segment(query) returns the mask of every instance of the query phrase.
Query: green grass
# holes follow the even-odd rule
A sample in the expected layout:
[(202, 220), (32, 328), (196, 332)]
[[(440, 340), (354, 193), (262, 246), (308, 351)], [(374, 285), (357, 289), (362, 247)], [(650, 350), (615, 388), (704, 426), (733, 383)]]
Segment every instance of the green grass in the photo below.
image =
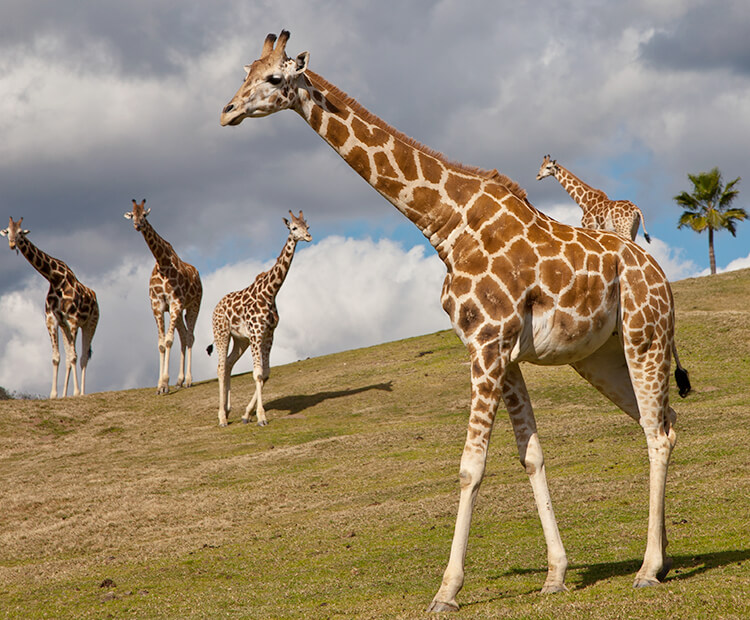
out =
[[(447, 562), (458, 498), (457, 472), (469, 411), (468, 355), (452, 332), (435, 334), (275, 367), (265, 393), (270, 425), (264, 428), (237, 423), (254, 386), (248, 374), (233, 379), (235, 409), (225, 430), (217, 426), (218, 385), (213, 380), (157, 398), (152, 388), (58, 400), (0, 401), (0, 618), (423, 618)], [(667, 524), (674, 567), (663, 585), (643, 591), (631, 587), (645, 547), (648, 481), (647, 449), (641, 429), (568, 368), (523, 367), (535, 407), (557, 519), (570, 561), (566, 594), (540, 595), (546, 569), (544, 541), (527, 478), (518, 462), (508, 417), (499, 414), (472, 527), (459, 618), (750, 618), (750, 463), (747, 458), (750, 430), (750, 270), (675, 283), (681, 362), (689, 369), (695, 392), (683, 401), (672, 391), (678, 435), (667, 486)]]

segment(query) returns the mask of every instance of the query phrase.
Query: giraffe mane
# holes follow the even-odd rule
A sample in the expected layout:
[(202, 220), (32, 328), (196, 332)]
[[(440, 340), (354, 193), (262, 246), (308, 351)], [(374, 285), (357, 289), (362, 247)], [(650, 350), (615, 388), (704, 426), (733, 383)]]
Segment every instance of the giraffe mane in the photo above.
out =
[(338, 100), (344, 105), (352, 109), (359, 117), (383, 130), (409, 146), (430, 157), (434, 158), (456, 170), (492, 181), (503, 186), (515, 196), (528, 204), (527, 193), (519, 184), (500, 172), (496, 169), (488, 170), (449, 160), (443, 153), (426, 146), (393, 127), (368, 110), (354, 98), (313, 71), (306, 69), (305, 74), (314, 84), (318, 84), (327, 91), (327, 95)]

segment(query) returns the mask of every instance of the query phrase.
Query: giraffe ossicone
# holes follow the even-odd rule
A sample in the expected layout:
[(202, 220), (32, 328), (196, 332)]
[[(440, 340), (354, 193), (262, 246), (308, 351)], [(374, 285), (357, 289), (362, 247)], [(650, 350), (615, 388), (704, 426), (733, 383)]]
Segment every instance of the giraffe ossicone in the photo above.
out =
[[(59, 339), (59, 331), (62, 332), (66, 358), (66, 370), (63, 387), (63, 397), (67, 396), (70, 374), (73, 374), (74, 395), (85, 395), (86, 369), (92, 352), (91, 344), (99, 319), (99, 308), (95, 292), (81, 283), (67, 265), (62, 261), (52, 257), (35, 246), (27, 237), (30, 231), (22, 227), (23, 217), (16, 222), (10, 216), (8, 228), (1, 230), (0, 235), (8, 237), (10, 250), (19, 251), (28, 261), (50, 284), (45, 303), (45, 323), (50, 337), (52, 348), (53, 375), (50, 398), (57, 398), (58, 371), (60, 362)], [(76, 368), (77, 357), (76, 350), (76, 339), (79, 328), (81, 332), (81, 382), (79, 386)]]
[(435, 248), (447, 269), (441, 300), (455, 330), (468, 349), (471, 360), (471, 412), (460, 467), (460, 500), (449, 561), (429, 611), (457, 610), (456, 595), (464, 583), (464, 563), (473, 508), (485, 470), (487, 450), (499, 402), (503, 400), (512, 422), (520, 460), (530, 479), (547, 546), (548, 570), (543, 592), (563, 591), (567, 560), (552, 507), (535, 419), (519, 364), (523, 361), (542, 365), (567, 364), (639, 423), (645, 433), (650, 465), (648, 534), (644, 560), (634, 582), (637, 586), (657, 584), (669, 569), (664, 511), (667, 466), (676, 438), (674, 423), (677, 415), (669, 405), (669, 373), (674, 332), (674, 304), (668, 280), (655, 260), (634, 242), (613, 232), (569, 227), (539, 212), (527, 200), (525, 191), (505, 175), (453, 163), (394, 129), (307, 67), (310, 58), (306, 52), (292, 59), (284, 51), (290, 33), (283, 31), (277, 40), (272, 34), (265, 39), (260, 58), (250, 65), (243, 83), (220, 115), (223, 126), (292, 108), (362, 177), (417, 226)]
[[(215, 307), (212, 318), (213, 340), (217, 350), (218, 360), (217, 372), (219, 388), (219, 401), (218, 420), (221, 427), (228, 426), (227, 416), (230, 410), (230, 386), (232, 368), (249, 347), (253, 360), (253, 369), (255, 392), (242, 417), (242, 423), (248, 423), (253, 411), (257, 410), (257, 424), (264, 427), (267, 423), (262, 396), (262, 387), (271, 375), (269, 362), (274, 333), (279, 321), (275, 299), (288, 273), (298, 241), (312, 241), (308, 225), (301, 210), (298, 217), (289, 211), (290, 219), (282, 218), (290, 233), (272, 269), (257, 275), (252, 284), (244, 289), (229, 293), (222, 298)], [(211, 355), (212, 345), (206, 349)], [(228, 347), (231, 341), (232, 345), (231, 354)]]
[(581, 224), (584, 228), (610, 230), (629, 238), (635, 241), (639, 225), (643, 228), (644, 238), (649, 244), (651, 239), (645, 228), (645, 218), (639, 207), (630, 201), (626, 200), (612, 200), (601, 190), (591, 187), (554, 160), (548, 155), (544, 156), (543, 160), (536, 178), (540, 180), (549, 176), (555, 177), (571, 197), (581, 208), (583, 212)]
[[(170, 354), (176, 329), (180, 338), (180, 361), (177, 385), (181, 387), (190, 387), (192, 383), (192, 349), (194, 342), (194, 330), (200, 308), (202, 296), (202, 285), (198, 271), (194, 266), (180, 259), (172, 246), (156, 232), (147, 219), (151, 209), (145, 209), (145, 198), (140, 204), (133, 198), (131, 211), (124, 213), (124, 217), (131, 220), (136, 231), (141, 232), (156, 261), (149, 282), (149, 295), (153, 315), (157, 325), (159, 358), (160, 365), (157, 394), (165, 394), (169, 392), (169, 366)], [(165, 330), (164, 312), (169, 314), (169, 321)]]

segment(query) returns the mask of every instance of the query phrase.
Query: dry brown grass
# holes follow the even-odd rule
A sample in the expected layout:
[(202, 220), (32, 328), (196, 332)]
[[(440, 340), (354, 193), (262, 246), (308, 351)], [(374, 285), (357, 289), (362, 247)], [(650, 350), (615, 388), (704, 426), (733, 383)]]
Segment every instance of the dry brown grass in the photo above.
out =
[[(457, 502), (457, 472), (469, 404), (468, 359), (454, 335), (444, 332), (274, 368), (266, 396), (270, 425), (263, 428), (236, 422), (253, 387), (248, 374), (234, 379), (236, 410), (227, 429), (217, 428), (217, 382), (210, 381), (158, 398), (152, 388), (54, 401), (3, 401), (0, 409), (0, 617), (240, 617), (419, 618), (438, 585), (447, 558)], [(499, 416), (472, 531), (460, 617), (576, 618), (581, 617), (737, 618), (750, 616), (748, 562), (750, 558), (748, 434), (750, 419), (750, 271), (677, 283), (678, 335), (682, 362), (689, 368), (696, 393), (676, 403), (679, 437), (668, 484), (667, 509), (675, 568), (664, 586), (644, 591), (630, 588), (646, 541), (647, 453), (640, 429), (566, 368), (524, 368), (536, 409), (556, 511), (571, 562), (568, 594), (544, 597), (537, 593), (544, 579), (545, 549), (528, 482), (517, 462), (510, 424)]]

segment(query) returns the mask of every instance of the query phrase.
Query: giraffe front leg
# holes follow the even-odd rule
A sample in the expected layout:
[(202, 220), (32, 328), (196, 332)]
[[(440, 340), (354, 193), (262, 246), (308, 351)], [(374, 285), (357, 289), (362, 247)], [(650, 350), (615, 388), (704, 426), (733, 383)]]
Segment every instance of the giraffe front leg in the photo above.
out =
[(473, 510), (485, 469), (488, 445), (500, 396), (500, 385), (502, 378), (501, 364), (499, 358), (499, 346), (495, 343), (494, 350), (488, 359), (494, 359), (489, 368), (484, 368), (485, 360), (480, 351), (472, 351), (472, 397), (471, 412), (465, 444), (461, 459), (459, 476), (460, 482), (460, 495), (458, 511), (449, 560), (439, 589), (428, 608), (429, 612), (457, 611), (459, 607), (455, 597), (463, 586), (465, 571), (465, 558)]
[(219, 398), (218, 421), (220, 427), (228, 427), (227, 415), (229, 410), (228, 395), (228, 379), (226, 370), (227, 366), (226, 362), (227, 354), (227, 344), (217, 342), (216, 345), (218, 358), (217, 373), (219, 389)]
[(57, 388), (60, 357), (57, 323), (52, 315), (48, 313), (46, 317), (46, 325), (50, 337), (52, 349), (52, 384), (50, 394), (51, 399), (57, 398), (58, 393)]
[(74, 387), (74, 396), (80, 395), (80, 390), (77, 373), (77, 356), (75, 348), (75, 343), (77, 332), (77, 328), (71, 328), (64, 324), (61, 326), (66, 356), (66, 370), (63, 388), (63, 397), (67, 397), (69, 378), (72, 372)]
[(547, 550), (548, 571), (541, 593), (553, 593), (568, 590), (564, 584), (568, 562), (555, 517), (546, 478), (544, 459), (530, 400), (520, 369), (517, 364), (512, 364), (508, 368), (503, 386), (503, 398), (513, 426), (520, 460), (528, 475), (545, 538)]
[(265, 413), (264, 407), (262, 401), (262, 389), (265, 381), (259, 373), (254, 373), (255, 377), (255, 386), (256, 386), (254, 394), (246, 409), (242, 419), (244, 423), (248, 423), (252, 414), (253, 408), (257, 406), (257, 426), (264, 426), (268, 424)]
[(175, 326), (178, 332), (180, 343), (180, 354), (179, 371), (176, 385), (180, 387), (184, 386), (186, 375), (185, 371), (186, 365), (186, 351), (188, 338), (186, 329), (183, 320), (181, 312), (176, 318), (175, 322)]

